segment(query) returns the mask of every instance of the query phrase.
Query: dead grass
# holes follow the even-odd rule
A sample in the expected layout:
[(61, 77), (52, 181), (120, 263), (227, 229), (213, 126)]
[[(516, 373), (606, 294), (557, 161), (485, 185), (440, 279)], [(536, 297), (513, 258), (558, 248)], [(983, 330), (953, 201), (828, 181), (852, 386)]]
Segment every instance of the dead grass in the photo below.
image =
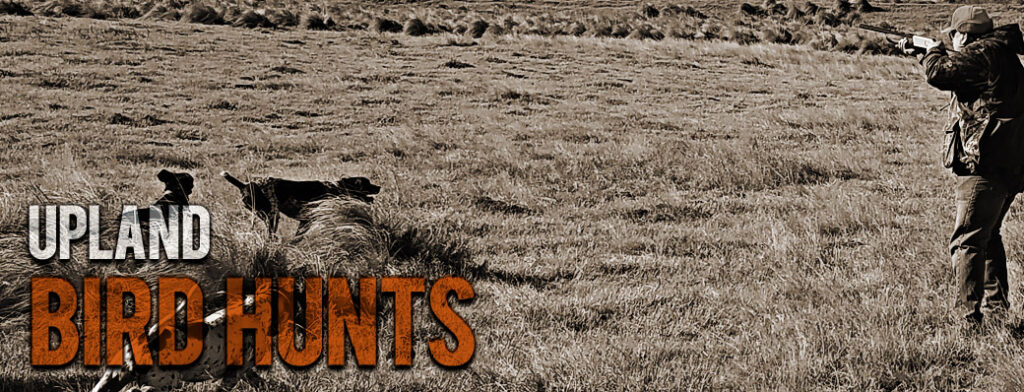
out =
[[(473, 10), (463, 6), (455, 8), (426, 5), (401, 6), (389, 5), (364, 9), (286, 1), (255, 5), (228, 0), (195, 3), (175, 0), (139, 3), (116, 0), (85, 1), (81, 0), (13, 1), (5, 0), (0, 6), (0, 14), (82, 17), (99, 19), (114, 18), (138, 18), (208, 24), (222, 24), (250, 28), (295, 28), (315, 30), (366, 30), (419, 36), (431, 34), (464, 34), (471, 39), (478, 39), (487, 34), (491, 36), (511, 35), (582, 36), (659, 40), (665, 38), (724, 40), (745, 44), (770, 43), (806, 45), (814, 49), (873, 54), (898, 54), (893, 45), (876, 34), (856, 31), (853, 26), (864, 21), (890, 23), (893, 12), (873, 5), (864, 0), (853, 3), (843, 0), (830, 5), (818, 5), (810, 2), (800, 5), (769, 0), (759, 4), (741, 3), (731, 12), (720, 11), (734, 3), (703, 4), (712, 16), (691, 5), (645, 3), (631, 10), (622, 5), (612, 5), (602, 10), (585, 9), (574, 11), (527, 8), (523, 11), (487, 9)], [(935, 31), (930, 18), (916, 20), (914, 25), (899, 27)], [(813, 39), (823, 34), (833, 35), (834, 39)], [(993, 11), (1004, 12), (1005, 6), (998, 6)]]
[[(1019, 314), (975, 332), (964, 331), (955, 316), (945, 244), (953, 221), (949, 175), (938, 164), (942, 107), (948, 97), (923, 84), (915, 61), (887, 56), (859, 56), (788, 45), (694, 40), (588, 38), (592, 31), (633, 28), (610, 17), (553, 18), (564, 9), (537, 11), (526, 3), (523, 11), (479, 17), (507, 31), (466, 44), (466, 32), (418, 36), (358, 31), (254, 30), (167, 21), (104, 21), (76, 18), (0, 17), (0, 51), (5, 57), (0, 85), (8, 104), (0, 107), (0, 345), (0, 390), (87, 390), (99, 375), (96, 369), (35, 370), (28, 367), (26, 281), (34, 273), (196, 276), (214, 295), (226, 275), (427, 275), (430, 280), (449, 273), (470, 277), (479, 298), (457, 308), (475, 330), (479, 349), (467, 370), (441, 371), (426, 358), (425, 339), (444, 334), (428, 312), (415, 314), (416, 364), (406, 372), (390, 368), (390, 316), (381, 317), (379, 368), (299, 371), (276, 365), (260, 372), (286, 390), (606, 390), (653, 389), (906, 390), (1018, 390), (1024, 353)], [(197, 178), (192, 201), (214, 212), (213, 254), (206, 263), (88, 263), (79, 251), (71, 262), (40, 264), (25, 257), (24, 210), (32, 203), (100, 203), (106, 211), (153, 201), (162, 190), (154, 175), (162, 167), (185, 168)], [(364, 174), (385, 187), (373, 206), (335, 200), (321, 206), (314, 234), (274, 241), (240, 204), (237, 191), (216, 175), (223, 169), (238, 175), (322, 179)], [(1024, 255), (1024, 230), (1014, 206), (1004, 228), (1010, 259)], [(713, 21), (737, 9), (708, 6), (699, 26), (705, 35), (724, 34), (731, 26)], [(578, 20), (588, 29), (581, 36), (525, 34), (568, 28)], [(331, 11), (330, 20), (360, 31), (371, 23)], [(1023, 294), (1018, 263), (1010, 263), (1015, 311)], [(687, 11), (660, 11), (652, 23)], [(443, 67), (450, 58), (475, 67)], [(621, 11), (639, 18), (635, 2)], [(295, 223), (287, 220), (280, 232), (294, 233)], [(213, 390), (203, 383), (184, 390)], [(897, 7), (892, 20), (908, 17)], [(381, 314), (393, 304), (384, 296)], [(387, 15), (399, 23), (405, 12)], [(441, 25), (422, 14), (425, 25)]]

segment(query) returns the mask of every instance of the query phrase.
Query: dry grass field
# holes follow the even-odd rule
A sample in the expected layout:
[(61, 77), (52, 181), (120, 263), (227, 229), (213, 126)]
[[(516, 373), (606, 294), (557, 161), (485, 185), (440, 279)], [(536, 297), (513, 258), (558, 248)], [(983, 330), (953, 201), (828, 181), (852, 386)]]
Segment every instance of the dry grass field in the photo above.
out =
[[(28, 279), (34, 275), (189, 275), (218, 290), (224, 275), (467, 276), (478, 298), (455, 307), (475, 331), (478, 351), (464, 370), (442, 370), (429, 360), (425, 340), (443, 334), (422, 298), (416, 299), (414, 367), (397, 371), (391, 364), (390, 299), (382, 295), (378, 368), (293, 369), (278, 365), (259, 371), (280, 390), (677, 390), (681, 389), (864, 390), (1019, 390), (1024, 388), (1024, 331), (1019, 314), (1024, 295), (1019, 264), (1011, 263), (1013, 314), (1006, 322), (971, 332), (957, 322), (946, 244), (953, 222), (952, 177), (939, 164), (946, 95), (925, 85), (913, 58), (817, 51), (805, 46), (676, 39), (651, 40), (517, 34), (472, 38), (447, 32), (422, 36), (357, 30), (250, 29), (166, 21), (0, 16), (0, 391), (89, 390), (101, 372), (76, 365), (56, 370), (33, 369), (29, 364)], [(90, 263), (80, 255), (70, 262), (37, 263), (26, 255), (26, 206), (41, 203), (99, 204), (114, 212), (123, 204), (148, 204), (161, 195), (156, 173), (163, 168), (193, 173), (197, 184), (191, 200), (213, 213), (214, 248), (204, 263), (139, 262)], [(326, 180), (362, 174), (385, 188), (372, 208), (374, 239), (369, 250), (329, 238), (308, 243), (268, 240), (264, 227), (240, 203), (237, 190), (217, 174), (224, 169), (237, 175)], [(901, 5), (888, 16), (923, 28), (939, 26), (953, 5), (921, 5), (917, 19), (914, 6)], [(1024, 257), (1024, 230), (1016, 204), (1003, 227), (1010, 260)], [(1012, 23), (1013, 8), (1000, 6), (997, 19)], [(213, 383), (186, 385), (186, 391), (214, 390)], [(244, 382), (236, 390), (257, 390)]]

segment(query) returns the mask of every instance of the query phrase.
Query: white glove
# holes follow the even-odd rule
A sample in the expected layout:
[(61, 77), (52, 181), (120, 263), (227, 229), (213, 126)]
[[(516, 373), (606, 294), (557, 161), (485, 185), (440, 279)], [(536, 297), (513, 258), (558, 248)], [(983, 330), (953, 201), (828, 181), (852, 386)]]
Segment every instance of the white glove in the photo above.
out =
[(911, 40), (905, 37), (898, 41), (896, 45), (898, 50), (902, 52), (907, 55), (912, 55), (918, 52), (919, 48), (915, 47), (911, 41)]

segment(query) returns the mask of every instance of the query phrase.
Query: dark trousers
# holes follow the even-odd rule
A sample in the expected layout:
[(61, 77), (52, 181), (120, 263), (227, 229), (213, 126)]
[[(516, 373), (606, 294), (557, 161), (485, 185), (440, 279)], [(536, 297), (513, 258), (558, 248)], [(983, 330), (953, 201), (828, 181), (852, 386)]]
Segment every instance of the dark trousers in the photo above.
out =
[(980, 175), (957, 176), (956, 195), (956, 224), (950, 243), (950, 249), (953, 265), (956, 271), (956, 281), (959, 286), (959, 304), (970, 319), (981, 320), (983, 308), (986, 312), (997, 312), (1009, 308), (1006, 256), (1000, 233), (1001, 224), (1014, 198), (1019, 191), (1018, 181), (1005, 179), (998, 176)]

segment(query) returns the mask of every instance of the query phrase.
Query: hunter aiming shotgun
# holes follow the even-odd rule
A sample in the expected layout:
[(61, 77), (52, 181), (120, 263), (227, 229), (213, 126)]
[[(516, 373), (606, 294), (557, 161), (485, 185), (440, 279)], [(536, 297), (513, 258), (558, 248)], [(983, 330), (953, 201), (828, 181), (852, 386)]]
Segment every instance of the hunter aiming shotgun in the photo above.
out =
[(907, 40), (907, 43), (914, 47), (922, 50), (922, 51), (935, 46), (939, 43), (933, 39), (922, 36), (910, 34), (883, 27), (864, 24), (860, 24), (859, 28), (865, 30), (876, 32), (888, 35), (898, 36)]

